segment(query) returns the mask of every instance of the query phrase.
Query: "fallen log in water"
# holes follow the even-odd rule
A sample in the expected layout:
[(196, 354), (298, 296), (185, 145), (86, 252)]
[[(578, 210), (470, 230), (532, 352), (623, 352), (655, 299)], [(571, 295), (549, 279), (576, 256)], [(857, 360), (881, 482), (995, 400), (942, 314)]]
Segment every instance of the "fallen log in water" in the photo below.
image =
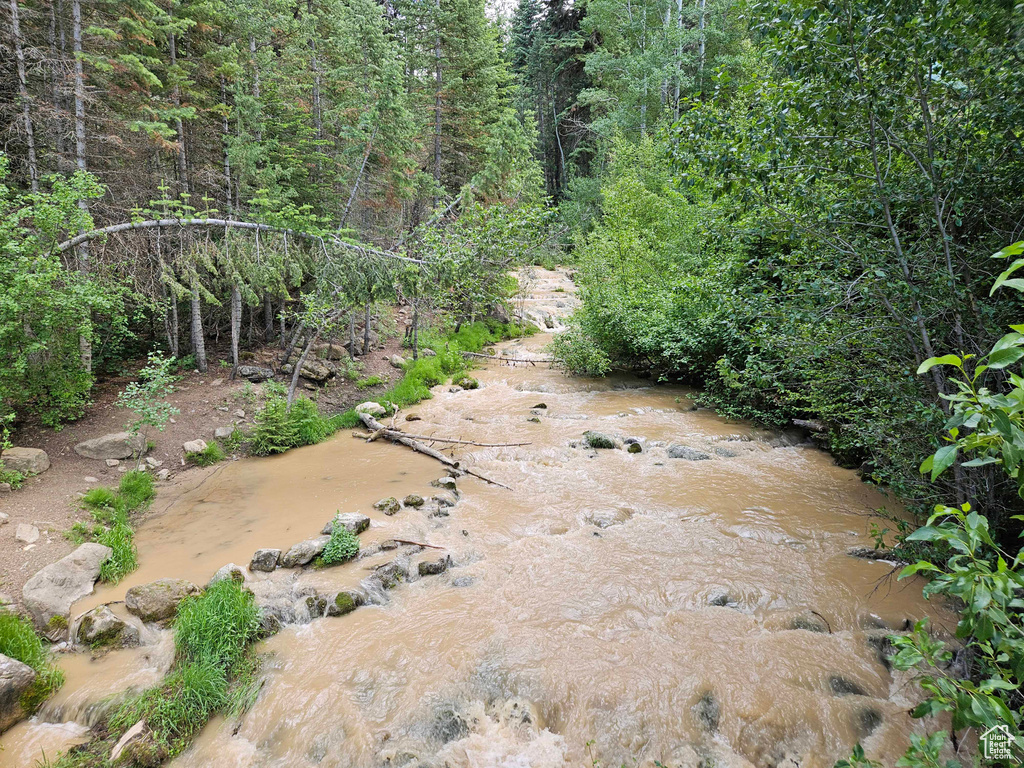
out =
[(496, 360), (504, 362), (523, 363), (527, 363), (534, 365), (537, 363), (554, 363), (558, 360), (546, 358), (521, 358), (470, 352), (463, 351), (461, 354), (466, 357), (481, 358), (489, 360)]
[(509, 486), (502, 484), (472, 470), (460, 467), (459, 462), (422, 443), (398, 429), (385, 427), (371, 415), (367, 413), (360, 413), (359, 417), (366, 428), (371, 430), (373, 439), (382, 436), (392, 441), (405, 445), (413, 450), (431, 457), (452, 469), (471, 475), (491, 484), (507, 489), (512, 490)]

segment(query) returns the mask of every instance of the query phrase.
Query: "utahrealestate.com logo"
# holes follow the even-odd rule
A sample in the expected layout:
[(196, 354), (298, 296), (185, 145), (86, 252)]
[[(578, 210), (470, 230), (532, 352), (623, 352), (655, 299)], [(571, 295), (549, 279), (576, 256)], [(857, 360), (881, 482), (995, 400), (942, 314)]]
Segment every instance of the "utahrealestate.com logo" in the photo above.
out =
[(1006, 765), (1020, 765), (1024, 755), (1024, 744), (1020, 738), (1012, 734), (1007, 725), (1003, 724), (992, 727), (981, 735), (979, 740), (983, 759), (989, 761), (1007, 761)]

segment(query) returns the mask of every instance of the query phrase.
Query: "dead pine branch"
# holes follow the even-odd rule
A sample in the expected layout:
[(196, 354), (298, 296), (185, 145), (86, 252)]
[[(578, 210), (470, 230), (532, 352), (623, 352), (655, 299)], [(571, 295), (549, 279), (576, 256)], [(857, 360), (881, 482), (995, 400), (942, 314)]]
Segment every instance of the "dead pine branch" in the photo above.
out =
[(404, 445), (415, 451), (431, 457), (448, 467), (459, 472), (471, 475), (488, 483), (510, 490), (511, 488), (472, 470), (460, 467), (459, 462), (428, 446), (399, 430), (386, 427), (376, 420), (372, 415), (360, 412), (359, 417), (365, 427), (371, 431), (373, 437), (382, 436), (390, 440)]

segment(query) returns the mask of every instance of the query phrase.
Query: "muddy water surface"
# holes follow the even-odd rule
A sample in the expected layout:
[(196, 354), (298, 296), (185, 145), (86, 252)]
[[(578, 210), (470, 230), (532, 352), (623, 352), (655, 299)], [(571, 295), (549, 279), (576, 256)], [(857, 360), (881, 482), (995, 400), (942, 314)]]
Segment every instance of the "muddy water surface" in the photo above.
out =
[[(256, 547), (287, 545), (316, 534), (336, 509), (367, 512), (374, 519), (363, 545), (393, 537), (429, 543), (449, 551), (455, 566), (440, 576), (419, 578), (388, 593), (386, 604), (366, 606), (349, 615), (289, 626), (259, 647), (267, 655), (265, 684), (254, 708), (237, 721), (212, 723), (175, 767), (514, 766), (615, 765), (830, 766), (860, 740), (870, 755), (890, 766), (908, 743), (913, 690), (889, 673), (877, 650), (884, 632), (930, 613), (940, 626), (953, 620), (920, 597), (920, 583), (887, 581), (891, 565), (849, 557), (849, 547), (867, 545), (870, 513), (887, 502), (822, 452), (692, 408), (691, 392), (632, 379), (580, 380), (538, 365), (486, 363), (477, 390), (452, 392), (441, 386), (433, 399), (409, 410), (422, 420), (398, 423), (410, 431), (489, 443), (530, 442), (525, 446), (459, 450), (457, 456), (466, 465), (514, 490), (460, 477), (461, 500), (443, 517), (408, 508), (390, 518), (369, 509), (377, 498), (427, 492), (441, 465), (398, 446), (354, 440), (348, 435), (271, 460), (251, 460), (227, 466), (139, 529), (140, 571), (116, 589), (103, 589), (75, 611), (122, 597), (126, 587), (165, 576), (183, 576), (202, 584), (225, 562), (246, 563)], [(168, 633), (155, 633), (153, 645), (90, 662), (83, 656), (68, 658), (69, 686), (36, 720), (4, 737), (11, 758), (61, 746), (82, 728), (43, 722), (71, 719), (86, 725), (97, 700), (130, 684), (147, 685), (170, 664)], [(524, 310), (555, 332), (574, 305), (571, 283), (561, 273), (536, 270)], [(436, 559), (438, 552), (407, 548), (295, 579), (323, 590), (356, 585), (375, 564), (396, 556)], [(643, 451), (589, 449), (581, 439), (587, 429), (639, 442)], [(498, 346), (509, 357), (542, 357), (549, 334)], [(691, 458), (670, 458), (670, 446), (688, 446)]]

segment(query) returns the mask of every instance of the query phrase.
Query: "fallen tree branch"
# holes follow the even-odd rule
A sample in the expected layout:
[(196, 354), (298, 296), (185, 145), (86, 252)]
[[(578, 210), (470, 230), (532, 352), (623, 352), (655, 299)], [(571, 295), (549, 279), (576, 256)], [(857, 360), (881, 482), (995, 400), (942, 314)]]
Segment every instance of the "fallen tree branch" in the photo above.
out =
[(392, 441), (400, 443), (418, 452), (433, 458), (448, 467), (473, 476), (492, 484), (510, 490), (510, 487), (489, 478), (472, 470), (460, 467), (459, 462), (422, 443), (399, 430), (387, 428), (375, 419), (372, 415), (360, 412), (359, 416), (364, 426), (376, 434), (380, 434)]
[[(204, 227), (272, 232), (290, 235), (298, 238), (323, 242), (326, 237), (297, 230), (276, 227), (265, 224), (224, 219), (208, 218), (178, 219), (177, 218), (121, 223), (82, 233), (56, 246), (56, 252), (65, 252), (84, 242), (118, 232), (159, 228), (188, 227)], [(348, 242), (336, 236), (328, 235), (327, 237), (335, 246), (355, 251), (361, 254), (378, 256), (418, 264), (425, 264), (429, 262)]]
[[(479, 447), (518, 447), (533, 444), (529, 442), (513, 443), (483, 443), (474, 441), (445, 438), (433, 436), (421, 435), (406, 433), (396, 429), (390, 430), (405, 436), (414, 439), (422, 440), (430, 442), (437, 442), (464, 445), (469, 445)], [(373, 438), (377, 437), (374, 434)]]
[(494, 360), (511, 362), (532, 363), (530, 364), (543, 363), (551, 363), (558, 362), (554, 359), (542, 358), (533, 359), (527, 358), (520, 358), (496, 355), (491, 355), (464, 351), (460, 353), (466, 357), (481, 358), (489, 360)]
[(819, 421), (813, 420), (794, 419), (791, 420), (795, 426), (803, 428), (813, 432), (819, 433), (827, 431), (827, 427)]
[(443, 550), (448, 549), (445, 547), (433, 545), (406, 539), (395, 538), (391, 540), (401, 544), (413, 545), (422, 547)]

